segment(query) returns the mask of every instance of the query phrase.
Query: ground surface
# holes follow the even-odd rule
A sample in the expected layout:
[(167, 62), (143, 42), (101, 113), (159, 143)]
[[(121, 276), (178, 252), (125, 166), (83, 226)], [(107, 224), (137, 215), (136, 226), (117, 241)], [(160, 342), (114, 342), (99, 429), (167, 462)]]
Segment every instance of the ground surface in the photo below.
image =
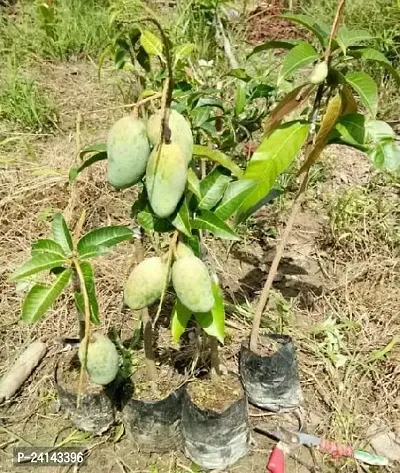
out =
[[(327, 151), (324, 171), (317, 170), (276, 281), (274, 296), (263, 320), (265, 330), (282, 330), (292, 336), (296, 345), (304, 400), (304, 413), (309, 431), (364, 448), (369, 448), (369, 431), (374, 427), (400, 437), (400, 347), (396, 342), (400, 327), (399, 204), (399, 179), (383, 177), (372, 171), (365, 157), (346, 148), (333, 148)], [(71, 208), (71, 189), (64, 185), (76, 155), (76, 124), (78, 112), (83, 114), (78, 139), (80, 146), (104, 140), (108, 128), (121, 114), (121, 110), (108, 110), (120, 99), (110, 74), (99, 84), (95, 65), (89, 62), (71, 62), (62, 64), (43, 63), (36, 69), (37, 78), (56, 95), (61, 114), (58, 132), (45, 136), (24, 134), (13, 145), (1, 150), (0, 195), (0, 318), (0, 376), (4, 373), (33, 338), (41, 338), (48, 343), (47, 357), (16, 397), (0, 406), (0, 472), (12, 472), (12, 447), (27, 445), (53, 446), (67, 437), (89, 448), (88, 464), (78, 471), (155, 473), (192, 471), (190, 463), (180, 452), (161, 456), (139, 454), (133, 442), (116, 427), (102, 437), (92, 437), (76, 432), (61, 411), (57, 411), (52, 377), (54, 364), (62, 349), (55, 339), (62, 336), (75, 336), (75, 318), (72, 297), (62, 297), (43, 322), (34, 327), (21, 325), (18, 320), (23, 292), (6, 280), (10, 272), (28, 256), (31, 241), (48, 235), (50, 227), (47, 217), (54, 212)], [(249, 332), (252, 312), (274, 253), (274, 248), (290, 204), (290, 197), (259, 213), (257, 221), (244, 232), (242, 241), (229, 248), (226, 243), (207, 243), (210, 257), (218, 272), (228, 301), (228, 337), (222, 355), (232, 369), (241, 343)], [(87, 209), (85, 230), (106, 224), (130, 224), (129, 211), (135, 195), (133, 191), (116, 192), (106, 185), (104, 165), (100, 162), (94, 171), (83, 174), (73, 191), (76, 210), (69, 220), (73, 226), (83, 207)], [(122, 244), (96, 264), (97, 288), (104, 328), (122, 328), (122, 336), (128, 338), (135, 327), (133, 316), (122, 306), (122, 289), (127, 270), (127, 256), (133, 251), (128, 244)], [(313, 459), (306, 449), (301, 449), (297, 459), (289, 459), (287, 471), (300, 473), (312, 471), (357, 473), (383, 471), (345, 460), (334, 461), (317, 453)], [(273, 442), (255, 432), (250, 454), (231, 468), (230, 472), (263, 472)], [(249, 407), (251, 424), (281, 422), (295, 426), (294, 416), (267, 414)], [(47, 468), (48, 473), (65, 473), (74, 469)], [(21, 467), (20, 472), (40, 471), (36, 468)], [(398, 463), (385, 471), (399, 472)]]

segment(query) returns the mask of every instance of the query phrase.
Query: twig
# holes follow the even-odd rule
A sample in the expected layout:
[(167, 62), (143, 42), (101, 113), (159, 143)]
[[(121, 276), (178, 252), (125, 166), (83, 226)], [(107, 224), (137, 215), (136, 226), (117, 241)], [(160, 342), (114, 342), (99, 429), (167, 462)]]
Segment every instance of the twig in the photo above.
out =
[(346, 0), (339, 0), (334, 21), (333, 22), (329, 39), (328, 45), (325, 51), (324, 58), (325, 62), (328, 62), (331, 54), (331, 49), (333, 40), (336, 36), (342, 17), (344, 8), (345, 6)]
[(89, 111), (85, 111), (85, 115), (90, 114), (98, 113), (108, 111), (126, 108), (138, 108), (151, 101), (158, 99), (162, 97), (162, 92), (158, 92), (135, 103), (121, 105), (99, 109)]
[(170, 243), (169, 247), (167, 263), (168, 270), (166, 275), (160, 300), (155, 318), (154, 317), (153, 328), (154, 328), (160, 316), (165, 295), (168, 284), (171, 264), (173, 255), (175, 254), (177, 241), (179, 233), (178, 230), (175, 230)]
[(229, 61), (230, 65), (232, 69), (236, 69), (240, 67), (239, 66), (238, 61), (237, 61), (233, 52), (231, 44), (224, 30), (223, 25), (219, 16), (217, 14), (216, 17), (216, 26), (217, 30), (221, 36), (223, 41), (223, 47), (226, 55)]

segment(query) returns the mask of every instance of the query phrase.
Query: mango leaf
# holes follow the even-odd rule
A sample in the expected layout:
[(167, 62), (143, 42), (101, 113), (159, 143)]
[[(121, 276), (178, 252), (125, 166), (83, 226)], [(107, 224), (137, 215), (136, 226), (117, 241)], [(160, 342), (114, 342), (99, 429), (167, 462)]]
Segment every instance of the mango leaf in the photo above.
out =
[(246, 92), (245, 88), (242, 84), (238, 83), (236, 91), (235, 108), (235, 115), (238, 116), (242, 113), (245, 107), (246, 103)]
[(389, 124), (383, 121), (379, 120), (370, 120), (366, 125), (366, 130), (368, 137), (373, 141), (380, 141), (386, 139), (395, 139), (396, 134)]
[(223, 197), (218, 207), (214, 212), (217, 217), (224, 221), (225, 221), (235, 213), (243, 201), (250, 193), (257, 184), (256, 182), (248, 180), (243, 179), (229, 183), (227, 187)]
[(192, 235), (191, 238), (188, 238), (184, 240), (184, 243), (188, 245), (192, 250), (194, 252), (195, 256), (200, 257), (201, 253), (200, 246), (200, 240), (198, 236), (196, 235)]
[(71, 279), (72, 273), (72, 269), (68, 269), (60, 273), (53, 285), (48, 285), (38, 284), (32, 287), (25, 299), (22, 310), (21, 320), (25, 322), (32, 323), (39, 321), (50, 307), (60, 295)]
[(202, 210), (200, 214), (193, 220), (191, 222), (191, 226), (196, 229), (208, 231), (212, 233), (216, 236), (224, 239), (235, 240), (239, 240), (239, 237), (224, 221), (219, 218), (212, 212), (208, 210)]
[(237, 69), (233, 69), (226, 75), (229, 76), (234, 77), (244, 81), (244, 82), (248, 82), (252, 79), (250, 75), (242, 68), (235, 68)]
[(80, 167), (76, 168), (75, 167), (70, 169), (69, 174), (69, 181), (71, 182), (76, 179), (76, 178), (80, 172), (81, 172), (86, 168), (99, 161), (107, 159), (107, 152), (102, 151), (97, 153), (93, 155), (83, 163)]
[(205, 157), (214, 162), (218, 163), (231, 171), (233, 175), (239, 178), (243, 177), (243, 172), (233, 161), (230, 157), (221, 152), (217, 150), (213, 150), (209, 148), (203, 146), (197, 145), (193, 145), (193, 155), (199, 157)]
[(356, 113), (354, 114), (349, 114), (341, 117), (336, 126), (336, 129), (340, 134), (343, 140), (350, 143), (357, 144), (364, 144), (365, 140), (366, 129), (365, 124), (365, 116), (361, 114)]
[(346, 55), (348, 47), (356, 45), (363, 41), (367, 41), (373, 39), (372, 35), (368, 31), (357, 29), (349, 29), (341, 25), (338, 30), (337, 37), (336, 35), (336, 40), (345, 55)]
[(192, 168), (188, 168), (188, 189), (200, 200), (202, 197), (200, 187), (200, 181)]
[(23, 264), (11, 275), (10, 280), (14, 280), (23, 279), (29, 276), (58, 266), (62, 266), (65, 262), (65, 257), (61, 255), (53, 253), (39, 253), (41, 254), (36, 254), (30, 259)]
[(379, 51), (372, 48), (361, 48), (363, 49), (349, 51), (349, 55), (358, 58), (369, 61), (374, 61), (378, 63), (388, 71), (392, 75), (396, 82), (400, 85), (400, 76), (399, 72), (395, 69), (390, 61)]
[(50, 239), (40, 239), (32, 244), (31, 252), (32, 256), (37, 255), (35, 254), (50, 253), (55, 254), (64, 258), (65, 254), (62, 248), (59, 244), (54, 241)]
[(190, 56), (195, 49), (195, 44), (191, 43), (184, 43), (186, 44), (179, 45), (175, 50), (175, 62), (177, 62), (182, 59), (184, 59)]
[(303, 26), (309, 30), (319, 41), (322, 46), (326, 46), (329, 38), (330, 33), (330, 29), (328, 25), (320, 20), (307, 15), (299, 14), (285, 14), (279, 16), (281, 17), (297, 23)]
[(344, 84), (341, 89), (340, 91), (342, 98), (343, 105), (343, 109), (342, 114), (344, 115), (357, 113), (358, 109), (357, 103), (352, 90), (350, 86), (348, 84)]
[(177, 297), (174, 307), (171, 318), (171, 331), (173, 340), (177, 343), (184, 332), (190, 319), (193, 313), (183, 305)]
[(200, 201), (198, 206), (199, 208), (209, 210), (215, 206), (221, 199), (223, 195), (228, 184), (232, 179), (230, 176), (228, 171), (222, 166), (218, 166), (217, 168), (213, 169), (209, 175), (200, 182), (200, 189), (202, 197)]
[(182, 233), (190, 238), (191, 236), (190, 217), (187, 202), (185, 197), (183, 197), (182, 201), (178, 208), (177, 212), (170, 219), (173, 226)]
[(264, 139), (250, 161), (244, 175), (244, 179), (256, 181), (257, 185), (253, 188), (251, 193), (243, 200), (242, 204), (239, 208), (239, 213), (243, 213), (255, 205), (269, 194), (276, 179), (291, 163), (295, 158), (306, 140), (309, 129), (309, 124), (296, 121), (285, 124), (275, 130), (268, 136)]
[(145, 51), (150, 55), (160, 56), (162, 54), (163, 48), (162, 42), (155, 34), (148, 30), (143, 30), (140, 37), (140, 42)]
[(306, 43), (302, 43), (293, 48), (286, 56), (283, 62), (278, 78), (278, 86), (286, 78), (294, 73), (299, 69), (313, 63), (320, 58), (314, 47), (310, 44)]
[(301, 174), (305, 170), (310, 168), (317, 160), (328, 142), (330, 133), (335, 127), (342, 113), (343, 103), (341, 94), (339, 93), (329, 101), (327, 108), (321, 122), (321, 124), (315, 139), (313, 147), (307, 157), (300, 169), (298, 174)]
[(72, 238), (67, 225), (63, 216), (60, 212), (53, 216), (52, 225), (52, 230), (53, 240), (61, 246), (65, 254), (70, 254), (73, 249), (73, 245)]
[[(98, 315), (99, 313), (99, 308), (95, 288), (95, 281), (93, 269), (90, 263), (86, 262), (78, 262), (81, 269), (83, 276), (85, 287), (88, 295), (89, 301), (91, 319), (92, 323), (98, 325), (100, 322)], [(74, 294), (75, 298), (75, 302), (78, 310), (84, 315), (85, 314), (84, 297), (82, 292), (78, 292)]]
[(378, 103), (378, 88), (375, 82), (369, 75), (364, 72), (348, 72), (345, 77), (345, 79), (350, 86), (357, 92), (363, 105), (368, 109), (374, 119), (377, 113)]
[(377, 144), (373, 149), (368, 152), (376, 168), (386, 168), (387, 170), (392, 172), (398, 170), (400, 167), (400, 146), (393, 140), (383, 140)]
[(307, 103), (308, 99), (315, 87), (312, 85), (307, 86), (301, 85), (290, 92), (284, 97), (272, 111), (269, 116), (264, 129), (265, 133), (268, 133), (277, 127), (286, 116)]
[(225, 335), (225, 314), (223, 296), (222, 292), (218, 285), (213, 280), (212, 285), (212, 289), (215, 301), (214, 306), (211, 311), (204, 313), (196, 313), (195, 318), (200, 327), (204, 330), (207, 334), (216, 338), (223, 344)]
[[(283, 190), (275, 188), (272, 188), (268, 194), (264, 198), (259, 201), (255, 205), (250, 207), (245, 211), (240, 213), (235, 216), (235, 225), (244, 221), (251, 215), (257, 211), (264, 206), (270, 203), (277, 198), (283, 194)], [(246, 181), (249, 182), (254, 184), (254, 181)]]
[(302, 43), (302, 41), (296, 40), (272, 40), (274, 41), (269, 41), (265, 43), (258, 45), (247, 55), (247, 59), (254, 55), (267, 50), (276, 49), (284, 49), (291, 50), (297, 45)]
[(107, 253), (108, 253), (109, 249), (108, 247), (102, 246), (88, 246), (87, 248), (86, 246), (84, 253), (81, 255), (79, 255), (79, 260), (84, 260), (103, 255)]
[(100, 247), (109, 248), (121, 242), (132, 238), (132, 231), (126, 226), (109, 226), (90, 231), (79, 240), (77, 244), (77, 249), (80, 256), (84, 257), (88, 251), (93, 251), (93, 247)]
[(97, 144), (91, 145), (87, 147), (86, 147), (80, 151), (80, 155), (81, 159), (85, 154), (93, 153), (96, 153), (107, 152), (107, 147), (106, 143), (99, 143)]

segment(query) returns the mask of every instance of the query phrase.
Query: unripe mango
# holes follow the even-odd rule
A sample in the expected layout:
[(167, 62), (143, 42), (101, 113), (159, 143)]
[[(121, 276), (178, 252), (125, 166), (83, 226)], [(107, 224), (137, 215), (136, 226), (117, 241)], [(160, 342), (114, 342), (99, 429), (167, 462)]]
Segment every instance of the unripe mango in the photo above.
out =
[[(169, 127), (171, 131), (171, 142), (179, 144), (182, 150), (187, 163), (188, 165), (192, 159), (193, 147), (193, 136), (190, 125), (187, 121), (181, 114), (174, 110), (171, 110), (169, 117)], [(161, 134), (161, 111), (159, 111), (151, 116), (148, 121), (147, 128), (148, 137), (152, 145), (155, 146), (159, 142)]]
[(321, 83), (327, 78), (328, 72), (328, 67), (327, 62), (323, 61), (317, 64), (316, 64), (310, 76), (309, 80), (311, 83), (316, 85)]
[(176, 247), (176, 253), (175, 251), (176, 260), (185, 256), (194, 256), (194, 253), (190, 247), (185, 244), (179, 241)]
[(209, 312), (214, 305), (214, 299), (211, 281), (208, 271), (205, 265), (200, 259), (195, 256), (185, 256), (180, 258), (173, 264), (172, 271), (172, 278), (173, 286), (178, 297), (182, 304), (195, 313)]
[(151, 206), (156, 215), (161, 218), (165, 218), (171, 215), (175, 210), (184, 192), (187, 179), (187, 164), (179, 145), (174, 142), (169, 144), (163, 144), (155, 147), (152, 152), (149, 159), (146, 171), (146, 188)]
[[(118, 353), (115, 346), (109, 338), (103, 335), (93, 334), (93, 340), (89, 342), (87, 354), (86, 369), (92, 381), (97, 384), (106, 385), (112, 382), (116, 377), (119, 367), (119, 360)], [(84, 361), (84, 354), (85, 344), (81, 342), (78, 355), (82, 365)]]
[(130, 116), (126, 116), (117, 121), (111, 128), (108, 134), (107, 141), (107, 172), (108, 182), (117, 189), (127, 188), (139, 182), (145, 173), (146, 167), (150, 153), (150, 144), (147, 135), (147, 130), (144, 121)]
[(133, 310), (138, 310), (149, 306), (161, 297), (161, 296), (168, 270), (168, 265), (158, 257), (152, 257), (143, 261), (134, 268), (127, 280), (124, 289), (124, 302)]

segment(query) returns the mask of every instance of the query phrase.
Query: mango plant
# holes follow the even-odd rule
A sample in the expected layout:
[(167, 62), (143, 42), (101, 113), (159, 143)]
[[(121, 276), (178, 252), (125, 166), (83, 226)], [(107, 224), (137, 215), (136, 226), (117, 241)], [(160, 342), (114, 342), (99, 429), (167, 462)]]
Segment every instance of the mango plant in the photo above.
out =
[[(42, 320), (48, 310), (67, 288), (71, 284), (75, 300), (81, 344), (79, 354), (82, 368), (86, 369), (93, 382), (99, 384), (107, 384), (113, 380), (117, 374), (118, 368), (118, 357), (115, 347), (109, 339), (96, 335), (93, 344), (90, 335), (90, 325), (100, 325), (98, 300), (96, 296), (94, 271), (90, 259), (105, 254), (114, 246), (121, 242), (132, 238), (132, 232), (127, 226), (110, 226), (92, 230), (74, 241), (62, 213), (53, 216), (52, 225), (52, 237), (38, 240), (32, 244), (31, 253), (31, 258), (14, 271), (11, 277), (12, 281), (25, 281), (32, 285), (25, 298), (22, 309), (21, 320), (26, 323), (36, 323)], [(35, 282), (38, 274), (48, 274), (49, 270), (51, 282), (46, 284)], [(104, 353), (99, 367), (98, 359), (100, 352)]]

